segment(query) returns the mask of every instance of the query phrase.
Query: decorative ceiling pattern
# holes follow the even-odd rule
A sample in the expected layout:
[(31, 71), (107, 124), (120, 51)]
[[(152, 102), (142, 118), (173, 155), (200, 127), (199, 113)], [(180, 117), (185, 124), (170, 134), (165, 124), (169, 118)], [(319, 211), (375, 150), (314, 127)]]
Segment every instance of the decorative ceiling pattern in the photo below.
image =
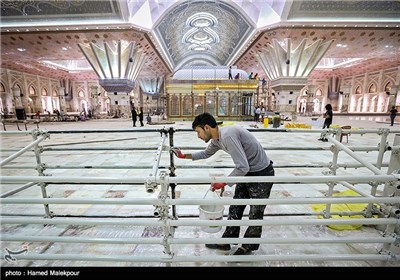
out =
[(98, 19), (104, 20), (105, 18), (112, 19), (120, 19), (120, 9), (117, 1), (107, 0), (98, 1), (73, 0), (73, 1), (50, 0), (46, 1), (42, 0), (21, 0), (17, 1), (1, 0), (1, 22), (9, 24), (13, 22), (19, 22), (22, 15), (26, 22), (27, 23), (42, 22), (49, 22), (55, 20), (61, 20), (65, 23), (69, 21), (75, 21), (83, 16), (88, 20), (92, 21)]
[(238, 60), (237, 66), (242, 69), (257, 73), (264, 73), (255, 56), (260, 51), (272, 44), (272, 40), (276, 38), (283, 46), (285, 43), (285, 38), (291, 38), (293, 45), (298, 45), (306, 37), (309, 44), (320, 39), (325, 40), (334, 40), (334, 42), (324, 56), (327, 61), (328, 59), (342, 61), (347, 58), (360, 58), (360, 60), (328, 68), (322, 68), (320, 64), (316, 68), (310, 75), (310, 79), (327, 79), (333, 76), (342, 77), (363, 74), (389, 68), (400, 66), (400, 28), (376, 28), (372, 27), (368, 28), (363, 27), (359, 28), (354, 28), (354, 23), (352, 27), (306, 27), (278, 28), (262, 32)]
[(298, 20), (314, 18), (329, 18), (333, 17), (342, 20), (353, 20), (356, 18), (368, 18), (370, 19), (375, 18), (379, 20), (383, 18), (388, 19), (396, 19), (400, 18), (400, 1), (360, 1), (338, 0), (332, 1), (320, 0), (316, 1), (312, 0), (304, 0), (302, 1), (294, 1), (289, 15), (287, 20)]
[(258, 73), (261, 78), (266, 76), (255, 57), (275, 39), (285, 48), (285, 38), (290, 38), (295, 47), (305, 38), (309, 44), (319, 40), (335, 40), (319, 64), (311, 73), (310, 79), (328, 79), (332, 77), (348, 77), (400, 66), (400, 1), (373, 1), (333, 0), (329, 1), (299, 0), (294, 1), (274, 0), (193, 0), (189, 1), (157, 0), (47, 0), (25, 0), (15, 1), (1, 0), (1, 68), (24, 72), (57, 79), (84, 80), (97, 80), (97, 76), (88, 63), (77, 44), (100, 44), (120, 41), (129, 42), (134, 41), (147, 58), (137, 79), (150, 79), (171, 74), (181, 68), (192, 65), (205, 66), (209, 65), (222, 66), (229, 64), (248, 72)]
[(155, 34), (160, 38), (162, 45), (173, 63), (174, 69), (177, 70), (183, 66), (188, 65), (226, 65), (232, 54), (242, 45), (244, 41), (254, 29), (241, 13), (232, 7), (229, 3), (217, 1), (208, 2), (206, 1), (187, 1), (175, 7), (167, 14), (163, 18), (154, 28)]
[(61, 63), (63, 60), (65, 63), (86, 60), (84, 55), (78, 46), (79, 43), (84, 44), (102, 44), (106, 42), (110, 43), (120, 41), (128, 42), (135, 41), (137, 46), (143, 51), (147, 58), (140, 72), (140, 77), (150, 77), (169, 74), (169, 70), (149, 39), (147, 34), (140, 32), (127, 29), (128, 30), (90, 31), (70, 31), (48, 32), (33, 32), (5, 34), (1, 34), (1, 67), (37, 75), (59, 79), (84, 80), (97, 80), (97, 75), (87, 63), (88, 70), (80, 71), (67, 71), (45, 62), (51, 61)]

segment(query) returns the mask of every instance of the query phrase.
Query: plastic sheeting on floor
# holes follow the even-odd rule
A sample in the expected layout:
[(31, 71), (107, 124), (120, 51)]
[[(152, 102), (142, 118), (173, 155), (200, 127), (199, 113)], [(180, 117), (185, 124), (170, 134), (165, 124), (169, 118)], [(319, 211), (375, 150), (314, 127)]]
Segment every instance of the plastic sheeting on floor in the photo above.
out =
[[(362, 212), (367, 207), (368, 203), (359, 203), (357, 204), (331, 204), (330, 212)], [(362, 227), (362, 224), (358, 224), (356, 225), (328, 225), (329, 228), (336, 230), (356, 230)], [(338, 193), (334, 193), (332, 196), (350, 197), (353, 196), (361, 196), (352, 190), (347, 190)], [(332, 219), (339, 219), (360, 218), (364, 217), (361, 215), (343, 216), (345, 215), (332, 215)], [(313, 204), (312, 209), (316, 212), (321, 212), (326, 210), (326, 204)], [(320, 215), (319, 218), (325, 218)]]

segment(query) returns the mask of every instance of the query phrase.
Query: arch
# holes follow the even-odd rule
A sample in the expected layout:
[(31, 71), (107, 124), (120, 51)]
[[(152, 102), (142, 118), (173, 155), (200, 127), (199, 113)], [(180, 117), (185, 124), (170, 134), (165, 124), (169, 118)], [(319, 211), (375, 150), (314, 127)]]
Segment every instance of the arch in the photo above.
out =
[(318, 88), (316, 91), (316, 96), (322, 96), (322, 92), (321, 88)]
[(58, 97), (58, 93), (57, 89), (53, 89), (52, 96), (54, 97)]
[(20, 88), (19, 89), (22, 94), (22, 87), (17, 81), (15, 84), (14, 82), (13, 88), (18, 87), (16, 88)]
[(354, 94), (358, 95), (356, 94), (361, 94), (362, 93), (361, 86), (359, 85), (357, 86), (356, 87), (354, 93)]
[(33, 95), (37, 95), (37, 93), (35, 87), (32, 85), (30, 85), (28, 89), (28, 93), (30, 96)]
[(369, 87), (368, 88), (368, 93), (376, 93), (377, 89), (376, 84), (375, 83), (371, 83)]
[(390, 92), (392, 87), (392, 81), (389, 80), (389, 81), (384, 84), (384, 91), (386, 92)]
[(48, 91), (46, 87), (43, 87), (41, 91), (41, 95), (44, 96), (48, 96)]
[(4, 84), (1, 82), (0, 83), (0, 91), (1, 93), (6, 92)]

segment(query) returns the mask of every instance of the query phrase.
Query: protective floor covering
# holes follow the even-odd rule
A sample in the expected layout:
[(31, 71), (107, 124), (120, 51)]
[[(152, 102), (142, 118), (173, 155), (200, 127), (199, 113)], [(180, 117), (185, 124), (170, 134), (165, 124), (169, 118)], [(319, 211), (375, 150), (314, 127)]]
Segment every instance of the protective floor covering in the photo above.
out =
[[(41, 144), (55, 150), (43, 152), (40, 159), (48, 167), (43, 173), (54, 176), (78, 176), (125, 177), (145, 176), (150, 173), (156, 150), (161, 140), (159, 132), (137, 132), (129, 119), (112, 119), (62, 123), (55, 122), (39, 124), (42, 130), (126, 129), (126, 133), (111, 133), (53, 134)], [(169, 266), (182, 267), (230, 266), (235, 267), (298, 266), (400, 266), (399, 262), (379, 261), (323, 260), (323, 254), (377, 254), (382, 248), (382, 243), (302, 244), (262, 244), (259, 250), (253, 252), (251, 256), (264, 255), (282, 256), (282, 260), (247, 262), (222, 262), (210, 261), (173, 263)], [(331, 144), (318, 141), (319, 135), (306, 130), (302, 133), (253, 132), (265, 148), (289, 147), (285, 150), (271, 149), (265, 151), (274, 162), (277, 176), (298, 176), (321, 175), (328, 171), (328, 167), (307, 167), (327, 164), (332, 161)], [(31, 224), (25, 225), (1, 224), (1, 235), (9, 235), (111, 238), (163, 238), (163, 227), (154, 226), (98, 225), (49, 225)], [(98, 255), (111, 257), (116, 256), (163, 256), (163, 245), (135, 244), (130, 243), (114, 244), (47, 242), (20, 242), (2, 241), (1, 249), (4, 256), (8, 250), (15, 252), (28, 249), (29, 253)], [(119, 218), (129, 220), (142, 218), (158, 220), (153, 215), (154, 207), (149, 205), (135, 205), (51, 204), (48, 209), (58, 218), (92, 218), (104, 221)], [(129, 198), (156, 198), (159, 192), (147, 193), (143, 185), (132, 185), (110, 184), (92, 185), (83, 184), (51, 184), (46, 187), (47, 195), (52, 198), (104, 198), (108, 199)], [(382, 229), (374, 226), (363, 226), (356, 230), (336, 230), (320, 225), (276, 225), (263, 227), (263, 238), (285, 238), (382, 237)], [(175, 158), (176, 176), (189, 177), (196, 175), (212, 176), (229, 173), (233, 164), (231, 157), (222, 151), (210, 158), (196, 162)], [(165, 262), (98, 261), (47, 260), (21, 260), (15, 255), (15, 261), (2, 259), (1, 266), (6, 267), (20, 266), (25, 267), (111, 266), (124, 267), (168, 266)], [(270, 198), (319, 197), (327, 194), (329, 186), (322, 184), (283, 184), (275, 183)], [(311, 205), (267, 205), (264, 219), (284, 219), (289, 216), (300, 220), (316, 218)], [(35, 156), (29, 151), (0, 170), (2, 176), (37, 175)], [(335, 117), (335, 124), (350, 125), (355, 128), (392, 128), (400, 132), (400, 126), (389, 127), (388, 117)], [(171, 249), (175, 256), (215, 256), (231, 254), (238, 248), (235, 244), (228, 252), (208, 249), (202, 244), (172, 244)], [(2, 217), (40, 218), (45, 216), (44, 205), (2, 204), (1, 209)], [(22, 185), (15, 184), (1, 184), (1, 194), (9, 197), (22, 198), (42, 198), (41, 188), (35, 185), (8, 195)], [(174, 146), (181, 147), (184, 152), (190, 152), (190, 147), (203, 147), (207, 145), (197, 137), (195, 132), (175, 132)], [(176, 198), (203, 198), (209, 185), (181, 184), (176, 187)], [(216, 233), (206, 233), (197, 226), (177, 226), (174, 233), (174, 237), (197, 238), (220, 237), (223, 231)], [(23, 147), (33, 141), (31, 136), (2, 134), (1, 139), (1, 149)], [(381, 137), (374, 134), (356, 135), (352, 134), (345, 146), (377, 146)], [(198, 206), (178, 205), (175, 210), (179, 219), (200, 219)], [(337, 170), (337, 175), (373, 175), (365, 168), (341, 168)], [(283, 257), (297, 254), (304, 254), (322, 256), (316, 260), (286, 261)], [(191, 122), (176, 122), (171, 125), (146, 125), (144, 129), (160, 129), (164, 127), (191, 128)], [(85, 147), (133, 147), (139, 150), (85, 150)], [(168, 171), (169, 152), (163, 152), (160, 171)], [(376, 162), (377, 152), (362, 152), (362, 157), (372, 163)], [(340, 153), (339, 162), (356, 163), (354, 159), (344, 153)], [(254, 122), (226, 122), (226, 125), (239, 125), (249, 128)], [(300, 117), (298, 121), (312, 125), (311, 118)], [(233, 188), (227, 187), (224, 196), (233, 197)], [(336, 184), (334, 193), (345, 191), (345, 187)], [(367, 185), (358, 185), (361, 189), (369, 194), (371, 188)], [(2, 160), (14, 152), (2, 151)], [(393, 143), (394, 133), (389, 135), (388, 144)], [(300, 148), (322, 148), (318, 150), (294, 150)], [(384, 162), (389, 162), (390, 153), (385, 153)], [(290, 167), (290, 164), (298, 164), (306, 167)], [(376, 192), (381, 195), (383, 189), (381, 185)], [(89, 166), (102, 166), (105, 168), (84, 168)], [(154, 150), (140, 150), (151, 146)], [(7, 131), (16, 129), (7, 125)], [(224, 212), (225, 218), (228, 212), (227, 205)], [(24, 166), (17, 169), (7, 166)], [(242, 226), (241, 237), (246, 227)], [(59, 166), (70, 166), (60, 170)], [(60, 148), (71, 149), (65, 151)]]

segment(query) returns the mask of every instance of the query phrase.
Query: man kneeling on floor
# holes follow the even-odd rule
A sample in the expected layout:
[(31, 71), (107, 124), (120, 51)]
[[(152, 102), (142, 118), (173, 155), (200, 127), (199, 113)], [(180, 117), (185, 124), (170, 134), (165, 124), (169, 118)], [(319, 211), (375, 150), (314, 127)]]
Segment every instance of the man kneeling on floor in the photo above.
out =
[[(208, 158), (216, 153), (220, 149), (228, 153), (232, 158), (235, 168), (228, 176), (274, 176), (273, 162), (267, 156), (262, 146), (253, 134), (246, 129), (236, 125), (219, 127), (214, 117), (208, 113), (203, 113), (195, 117), (191, 127), (196, 131), (198, 137), (207, 143), (212, 140), (206, 149), (192, 154), (185, 154), (178, 148), (173, 148), (172, 150), (178, 158), (196, 160)], [(273, 183), (258, 182), (256, 183), (238, 183), (235, 188), (234, 199), (265, 199), (269, 198)], [(228, 220), (241, 220), (245, 209), (247, 205), (231, 205), (229, 208)], [(250, 205), (249, 220), (255, 219), (262, 220), (266, 205)], [(261, 244), (243, 244), (235, 251), (234, 255), (244, 255), (258, 249)], [(244, 238), (260, 238), (262, 234), (262, 226), (249, 226), (244, 234)], [(240, 226), (227, 226), (222, 236), (224, 238), (239, 238), (240, 230)], [(231, 248), (230, 244), (206, 244), (206, 248), (224, 250), (229, 251)], [(211, 190), (213, 191), (224, 188), (227, 184), (225, 183), (212, 183)]]

